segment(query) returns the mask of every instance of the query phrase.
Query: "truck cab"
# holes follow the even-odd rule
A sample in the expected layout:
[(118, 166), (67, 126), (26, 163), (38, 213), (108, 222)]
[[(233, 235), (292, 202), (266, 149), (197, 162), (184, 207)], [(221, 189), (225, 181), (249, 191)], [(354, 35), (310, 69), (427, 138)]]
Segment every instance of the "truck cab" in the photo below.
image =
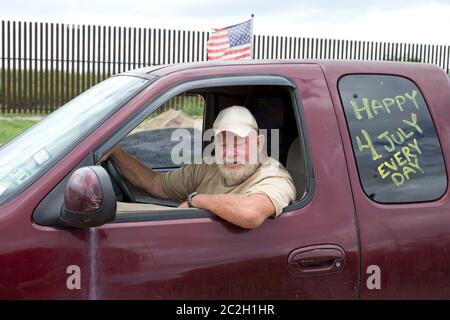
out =
[[(0, 297), (10, 299), (385, 299), (450, 298), (450, 257), (450, 225), (447, 169), (449, 156), (450, 116), (448, 109), (450, 90), (448, 76), (439, 68), (427, 64), (389, 62), (284, 60), (274, 61), (213, 62), (143, 68), (115, 76), (89, 90), (0, 149), (0, 209)], [(170, 171), (202, 158), (211, 140), (204, 137), (219, 112), (230, 105), (242, 105), (251, 111), (266, 136), (268, 155), (277, 159), (291, 174), (297, 190), (296, 199), (276, 218), (267, 220), (260, 226), (249, 231), (229, 223), (210, 212), (196, 208), (182, 209), (177, 202), (154, 198), (135, 188), (122, 177), (112, 161), (100, 164), (100, 160), (117, 144), (144, 164), (160, 172)], [(183, 146), (191, 153), (173, 160)], [(196, 114), (187, 118), (180, 109)], [(81, 195), (73, 206), (73, 194)], [(189, 137), (186, 142), (179, 133)]]

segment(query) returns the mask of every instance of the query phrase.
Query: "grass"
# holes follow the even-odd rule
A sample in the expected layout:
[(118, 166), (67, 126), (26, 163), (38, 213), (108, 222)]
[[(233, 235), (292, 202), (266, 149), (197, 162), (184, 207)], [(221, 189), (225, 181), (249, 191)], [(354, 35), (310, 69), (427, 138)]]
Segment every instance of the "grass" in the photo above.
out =
[(144, 123), (152, 121), (156, 117), (168, 110), (181, 110), (188, 116), (192, 117), (203, 116), (204, 112), (204, 100), (202, 96), (198, 95), (181, 95), (175, 97), (168, 101), (144, 120)]
[[(45, 71), (35, 70), (20, 71), (16, 70), (7, 70), (0, 68), (0, 111), (5, 112), (16, 112), (19, 100), (19, 94), (22, 109), (37, 113), (38, 107), (31, 106), (45, 105), (45, 101), (48, 100), (48, 109), (43, 110), (44, 112), (51, 112), (98, 82), (106, 78), (108, 75), (93, 73), (77, 73), (60, 70)], [(5, 83), (1, 82), (3, 78)], [(46, 87), (48, 90), (46, 94)]]
[(166, 111), (170, 109), (181, 110), (189, 116), (202, 116), (204, 112), (204, 100), (202, 96), (198, 95), (182, 95), (175, 97), (170, 100), (161, 107), (161, 111)]
[(0, 144), (3, 144), (9, 141), (27, 129), (34, 125), (37, 121), (25, 119), (9, 118), (0, 119)]
[[(51, 113), (46, 114), (44, 113), (39, 113), (25, 112), (25, 111), (21, 113), (19, 112), (0, 112), (0, 119), (4, 119), (23, 118), (36, 117), (41, 118), (45, 117)], [(1, 105), (0, 108), (1, 110)]]
[(193, 95), (191, 96), (184, 96), (183, 103), (181, 110), (190, 116), (203, 116), (204, 112), (204, 106), (205, 102), (203, 97), (199, 95)]
[(186, 113), (187, 115), (192, 116), (202, 116), (204, 111), (204, 109), (203, 105), (195, 104), (191, 104), (193, 105), (187, 105), (183, 106), (182, 111)]

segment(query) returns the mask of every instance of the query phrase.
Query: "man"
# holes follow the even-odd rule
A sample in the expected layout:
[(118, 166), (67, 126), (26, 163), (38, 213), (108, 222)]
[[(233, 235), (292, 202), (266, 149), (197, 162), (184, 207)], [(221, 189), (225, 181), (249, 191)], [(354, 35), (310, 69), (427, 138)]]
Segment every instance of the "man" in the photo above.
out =
[(248, 109), (240, 106), (233, 106), (220, 111), (213, 125), (214, 132), (215, 160), (212, 164), (190, 164), (173, 171), (164, 173), (158, 173), (145, 166), (118, 147), (113, 148), (109, 154), (113, 159), (124, 178), (136, 187), (141, 189), (154, 197), (184, 201), (180, 206), (182, 208), (193, 207), (205, 209), (236, 225), (249, 229), (259, 226), (269, 217), (278, 216), (287, 205), (295, 199), (296, 190), (291, 177), (278, 161), (267, 156), (263, 150), (264, 144), (264, 135), (258, 135), (258, 127), (255, 119)]

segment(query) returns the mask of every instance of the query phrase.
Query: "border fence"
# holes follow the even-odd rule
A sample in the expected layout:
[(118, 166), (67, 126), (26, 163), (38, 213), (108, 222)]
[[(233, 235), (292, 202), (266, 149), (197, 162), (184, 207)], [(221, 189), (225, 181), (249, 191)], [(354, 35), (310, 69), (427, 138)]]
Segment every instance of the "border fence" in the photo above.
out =
[[(145, 66), (202, 61), (207, 61), (206, 44), (209, 36), (208, 32), (112, 26), (80, 25), (53, 23), (12, 21), (0, 21), (0, 113), (48, 114), (90, 87), (114, 74)], [(450, 45), (440, 45), (343, 40), (297, 37), (254, 35), (253, 59), (326, 59), (379, 60), (420, 62), (435, 64), (450, 74)]]

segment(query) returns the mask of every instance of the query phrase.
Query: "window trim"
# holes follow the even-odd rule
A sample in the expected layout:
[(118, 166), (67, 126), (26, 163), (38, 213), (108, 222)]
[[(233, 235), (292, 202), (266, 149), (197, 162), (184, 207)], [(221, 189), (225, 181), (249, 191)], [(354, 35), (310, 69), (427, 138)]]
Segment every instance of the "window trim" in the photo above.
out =
[[(162, 105), (177, 95), (190, 90), (212, 87), (229, 86), (246, 86), (267, 85), (284, 86), (289, 88), (292, 106), (297, 126), (298, 133), (301, 140), (303, 150), (305, 154), (305, 168), (307, 176), (307, 183), (306, 181), (307, 192), (303, 198), (297, 200), (283, 209), (282, 215), (291, 214), (300, 209), (307, 206), (312, 200), (316, 191), (316, 187), (310, 155), (310, 151), (303, 110), (303, 105), (295, 83), (289, 79), (278, 75), (264, 75), (240, 74), (235, 75), (204, 77), (199, 79), (189, 80), (173, 85), (160, 95), (151, 101), (134, 115), (124, 124), (113, 133), (99, 146), (94, 151), (95, 162), (103, 157), (112, 147), (118, 143), (145, 119)], [(112, 221), (108, 224), (135, 222), (145, 222), (184, 219), (212, 218), (217, 216), (210, 212), (202, 209), (182, 210), (175, 208), (162, 211), (154, 210), (147, 212), (122, 212)]]

